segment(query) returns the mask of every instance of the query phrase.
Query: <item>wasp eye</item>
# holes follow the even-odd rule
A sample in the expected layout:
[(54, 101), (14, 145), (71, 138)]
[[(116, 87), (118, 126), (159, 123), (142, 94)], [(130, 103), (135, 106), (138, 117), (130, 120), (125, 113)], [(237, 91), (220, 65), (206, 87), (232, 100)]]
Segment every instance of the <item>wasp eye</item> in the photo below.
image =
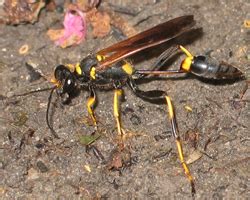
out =
[(66, 66), (62, 65), (58, 65), (55, 69), (54, 74), (55, 78), (60, 81), (62, 81), (71, 73), (70, 71)]
[(70, 76), (66, 78), (64, 84), (63, 89), (64, 93), (71, 93), (75, 88), (75, 81), (72, 75), (68, 75)]
[(73, 84), (72, 83), (71, 79), (68, 79), (66, 84), (69, 85)]

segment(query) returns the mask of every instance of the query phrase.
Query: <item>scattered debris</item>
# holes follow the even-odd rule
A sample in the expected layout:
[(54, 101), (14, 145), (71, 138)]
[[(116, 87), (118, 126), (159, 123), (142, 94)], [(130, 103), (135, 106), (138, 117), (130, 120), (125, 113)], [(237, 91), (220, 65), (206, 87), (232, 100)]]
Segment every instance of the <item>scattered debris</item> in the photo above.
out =
[(133, 26), (121, 17), (121, 16), (110, 10), (109, 9), (108, 13), (111, 19), (111, 24), (120, 30), (121, 30), (121, 31), (126, 37), (130, 37), (136, 35), (138, 33)]
[(100, 37), (100, 38), (104, 37), (110, 32), (111, 28), (110, 23), (111, 19), (109, 15), (105, 12), (101, 12), (99, 11), (95, 8), (92, 9), (92, 10), (87, 13), (87, 18), (88, 22), (90, 22), (93, 28), (93, 29), (92, 33), (93, 37)]
[(28, 170), (27, 179), (30, 180), (34, 180), (39, 178), (39, 174), (37, 170), (33, 168), (31, 168)]
[(193, 163), (198, 160), (203, 156), (203, 153), (197, 149), (195, 149), (187, 158), (186, 163), (189, 164)]
[(84, 165), (85, 170), (89, 172), (90, 174), (91, 170), (91, 169), (89, 165)]
[(36, 145), (35, 143), (35, 147), (38, 149), (43, 149), (45, 146), (45, 144), (40, 142), (39, 141)]
[(76, 0), (75, 3), (79, 9), (80, 8), (83, 12), (87, 12), (89, 11), (93, 8), (99, 7), (97, 6), (100, 4), (100, 0)]
[[(45, 80), (50, 81), (50, 78), (40, 69), (41, 67), (38, 63), (31, 60), (28, 60), (25, 64), (28, 71), (29, 71), (29, 75), (31, 76), (35, 75), (35, 79), (39, 77), (37, 76), (43, 77)], [(31, 78), (30, 81), (32, 82), (31, 79), (34, 81), (34, 78)]]
[(192, 108), (190, 106), (186, 105), (185, 108), (188, 112), (192, 112)]
[(155, 154), (152, 158), (153, 160), (157, 160), (162, 159), (166, 157), (172, 152), (172, 148), (168, 149), (165, 149), (159, 152), (158, 151), (156, 156)]
[(87, 145), (86, 147), (86, 151), (88, 154), (91, 150), (92, 151), (95, 157), (100, 161), (104, 162), (105, 160), (104, 156), (102, 154), (98, 148), (96, 146), (92, 145)]
[(49, 171), (48, 167), (41, 161), (38, 161), (36, 164), (38, 168), (41, 173), (44, 173)]
[(26, 112), (22, 111), (16, 111), (18, 112), (14, 112), (13, 115), (13, 124), (16, 126), (20, 126), (18, 127), (25, 125), (28, 119), (28, 116)]
[(102, 153), (101, 154), (101, 150), (100, 152), (98, 148), (94, 146), (93, 151), (94, 154), (97, 159), (103, 162), (105, 162), (105, 159)]
[(112, 155), (110, 161), (110, 163), (108, 165), (108, 169), (111, 170), (117, 170), (123, 166), (122, 158), (121, 153), (120, 151), (115, 151)]
[(121, 170), (123, 170), (128, 167), (129, 167), (133, 164), (137, 162), (137, 158), (133, 159), (131, 155), (131, 153), (129, 149), (124, 147), (125, 146), (119, 146), (119, 145), (111, 152), (108, 163), (107, 164), (107, 169), (112, 170), (117, 170), (121, 172)]
[(134, 126), (135, 124), (136, 126), (141, 124), (142, 123), (140, 117), (137, 115), (133, 113), (130, 118), (130, 120)]
[(79, 142), (84, 145), (88, 146), (89, 145), (96, 141), (96, 140), (101, 136), (96, 134), (94, 135), (83, 135), (79, 136)]
[(189, 144), (190, 144), (192, 148), (196, 149), (198, 145), (199, 135), (200, 134), (198, 130), (196, 128), (195, 130), (191, 130), (187, 131), (184, 135), (184, 141), (185, 141)]
[[(50, 28), (47, 33), (47, 34), (52, 41), (55, 41), (55, 44), (63, 48), (64, 48), (78, 44), (85, 40), (87, 28), (87, 22), (93, 27), (92, 33), (93, 37), (104, 37), (110, 32), (112, 24), (124, 33), (127, 37), (129, 37), (137, 33), (132, 26), (131, 26), (123, 19), (119, 15), (112, 11), (104, 12), (106, 11), (99, 11), (96, 7), (100, 4), (100, 0), (94, 0), (90, 1), (84, 0), (78, 0), (73, 3), (66, 2), (63, 6), (66, 11), (63, 23), (64, 28), (55, 30)], [(12, 25), (16, 25), (24, 23), (34, 23), (38, 21), (38, 17), (41, 9), (45, 7), (47, 11), (54, 11), (57, 6), (55, 1), (31, 0), (5, 0), (4, 5), (4, 14), (0, 18), (0, 23), (8, 24)], [(28, 46), (24, 46), (19, 49), (19, 54), (23, 55), (27, 53), (29, 49)]]
[(19, 54), (22, 55), (27, 54), (29, 50), (29, 48), (28, 44), (24, 44), (26, 45), (22, 45), (19, 49)]
[(0, 18), (0, 24), (5, 24), (16, 25), (26, 23), (33, 23), (37, 22), (40, 11), (44, 6), (45, 8), (45, 1), (41, 0), (5, 0), (4, 3), (4, 8), (3, 6), (4, 13)]
[(64, 48), (81, 43), (85, 39), (86, 35), (87, 27), (87, 23), (90, 23), (93, 28), (92, 33), (93, 37), (104, 37), (109, 33), (111, 29), (110, 22), (111, 20), (108, 14), (105, 12), (98, 11), (96, 7), (100, 2), (99, 0), (90, 1), (82, 0), (77, 0), (74, 4), (70, 4), (65, 6), (67, 11), (65, 15), (63, 24), (65, 29), (54, 30), (50, 29), (47, 33), (51, 40), (55, 41), (56, 45), (60, 46), (60, 47)]
[(155, 135), (154, 134), (154, 138), (156, 141), (163, 140), (167, 139), (172, 138), (172, 133), (169, 129), (169, 131), (165, 131), (159, 134)]
[(211, 137), (209, 137), (204, 146), (204, 151), (206, 151), (208, 146), (212, 141)]
[(3, 187), (0, 187), (0, 195), (1, 195), (5, 194), (7, 190)]
[(244, 27), (246, 28), (250, 28), (250, 20), (244, 20)]
[(26, 80), (30, 80), (28, 81), (33, 82), (40, 79), (42, 77), (40, 72), (31, 65), (29, 65), (26, 61), (25, 66), (28, 71), (28, 75), (26, 76)]

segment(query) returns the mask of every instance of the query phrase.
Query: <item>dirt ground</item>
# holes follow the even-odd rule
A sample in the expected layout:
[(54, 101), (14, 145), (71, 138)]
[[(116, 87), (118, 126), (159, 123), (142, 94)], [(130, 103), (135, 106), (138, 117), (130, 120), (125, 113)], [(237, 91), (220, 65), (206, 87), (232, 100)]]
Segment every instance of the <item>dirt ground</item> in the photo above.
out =
[[(104, 160), (95, 155), (93, 150), (86, 152), (86, 147), (79, 143), (79, 136), (92, 133), (93, 128), (86, 123), (87, 112), (85, 104), (88, 94), (84, 91), (68, 105), (62, 106), (58, 103), (54, 106), (53, 122), (60, 139), (55, 139), (47, 127), (45, 117), (49, 91), (42, 92), (19, 97), (15, 95), (40, 88), (45, 88), (52, 85), (42, 78), (36, 78), (26, 66), (25, 62), (34, 63), (47, 75), (51, 75), (55, 66), (61, 63), (75, 63), (92, 51), (96, 51), (115, 42), (112, 33), (102, 39), (93, 39), (90, 28), (85, 42), (77, 46), (65, 49), (58, 48), (51, 42), (46, 34), (47, 30), (62, 21), (63, 14), (59, 12), (48, 12), (42, 11), (38, 23), (15, 26), (0, 26), (0, 108), (0, 199), (167, 199), (192, 199), (190, 185), (182, 170), (167, 117), (166, 105), (154, 105), (135, 97), (131, 91), (125, 88), (125, 101), (121, 104), (122, 122), (127, 134), (134, 133), (125, 142), (126, 147), (122, 153), (123, 167), (118, 170), (109, 170), (110, 158), (116, 154), (116, 132), (112, 109), (113, 91), (98, 92), (98, 104), (96, 111), (102, 132), (100, 137), (94, 144), (103, 156)], [(140, 87), (146, 90), (157, 88), (167, 91), (174, 103), (179, 130), (182, 138), (186, 159), (192, 158), (196, 161), (189, 165), (195, 179), (196, 191), (195, 199), (249, 199), (249, 157), (250, 107), (248, 90), (241, 101), (240, 97), (246, 86), (246, 80), (216, 82), (200, 80), (192, 76), (179, 78), (170, 78), (140, 84)], [(182, 15), (193, 14), (199, 27), (203, 27), (203, 35), (187, 46), (192, 53), (203, 54), (210, 52), (211, 56), (234, 64), (247, 74), (250, 68), (249, 57), (250, 31), (242, 25), (245, 19), (249, 19), (250, 4), (243, 0), (209, 0), (205, 2), (198, 0), (177, 0), (173, 1), (165, 0), (128, 0), (124, 1), (109, 1), (115, 11), (124, 8), (135, 14), (119, 14), (140, 32), (157, 24)], [(28, 44), (30, 49), (27, 55), (19, 55), (18, 50), (23, 44)], [(147, 68), (153, 60), (137, 63), (136, 68)], [(179, 67), (182, 56), (173, 62), (173, 68)], [(201, 159), (196, 158), (195, 153), (200, 153)], [(188, 105), (193, 111), (187, 110)]]

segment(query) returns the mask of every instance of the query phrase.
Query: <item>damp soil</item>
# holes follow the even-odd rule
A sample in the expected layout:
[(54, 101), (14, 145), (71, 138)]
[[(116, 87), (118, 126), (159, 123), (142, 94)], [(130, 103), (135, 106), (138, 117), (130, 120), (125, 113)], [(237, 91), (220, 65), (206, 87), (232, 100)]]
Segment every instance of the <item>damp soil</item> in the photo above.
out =
[[(46, 113), (49, 91), (34, 93), (27, 95), (16, 96), (30, 91), (51, 87), (50, 83), (35, 73), (26, 63), (31, 63), (48, 76), (52, 75), (54, 67), (61, 63), (74, 63), (80, 60), (90, 52), (94, 52), (115, 42), (114, 34), (110, 34), (104, 38), (93, 38), (89, 29), (85, 42), (77, 46), (64, 49), (55, 46), (49, 39), (46, 33), (49, 28), (59, 25), (63, 18), (63, 14), (59, 12), (48, 12), (42, 11), (38, 22), (32, 25), (0, 26), (0, 108), (0, 199), (7, 199), (192, 199), (190, 185), (181, 168), (167, 115), (166, 105), (155, 105), (137, 98), (128, 88), (124, 88), (125, 97), (121, 105), (121, 119), (124, 130), (128, 137), (124, 142), (125, 146), (120, 154), (117, 148), (117, 134), (113, 111), (113, 91), (98, 91), (98, 104), (95, 110), (99, 124), (99, 132), (101, 136), (88, 151), (79, 141), (81, 135), (90, 135), (94, 129), (90, 126), (86, 109), (87, 91), (83, 91), (68, 105), (63, 105), (54, 98), (52, 116), (53, 125), (60, 139), (54, 138), (46, 124)], [(248, 89), (241, 100), (241, 96), (247, 85), (245, 80), (216, 82), (198, 79), (193, 76), (179, 76), (142, 82), (139, 86), (145, 90), (160, 89), (166, 91), (171, 98), (175, 107), (176, 116), (186, 158), (194, 160), (189, 166), (195, 180), (196, 192), (195, 199), (249, 199), (249, 151), (250, 109)], [(175, 17), (190, 14), (194, 15), (198, 27), (203, 27), (203, 34), (185, 45), (193, 54), (206, 54), (235, 65), (245, 72), (249, 71), (249, 31), (243, 25), (244, 20), (249, 19), (250, 4), (246, 0), (220, 1), (174, 1), (128, 0), (126, 1), (110, 1), (111, 7), (132, 25), (138, 32)], [(143, 59), (134, 66), (139, 69), (149, 68), (154, 59), (149, 51), (141, 55)], [(178, 55), (171, 63), (171, 68), (178, 68), (184, 55)], [(29, 51), (24, 56), (18, 53), (19, 47), (28, 43)]]

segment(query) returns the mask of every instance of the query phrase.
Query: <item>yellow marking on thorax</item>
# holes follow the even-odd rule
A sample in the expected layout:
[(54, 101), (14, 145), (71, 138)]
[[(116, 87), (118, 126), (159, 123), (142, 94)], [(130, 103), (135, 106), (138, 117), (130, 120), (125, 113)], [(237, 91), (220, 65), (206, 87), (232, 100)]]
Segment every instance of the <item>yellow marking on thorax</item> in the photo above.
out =
[(75, 65), (71, 64), (66, 64), (65, 66), (71, 71), (69, 72), (74, 72), (75, 70)]
[(82, 75), (82, 70), (80, 66), (80, 63), (77, 63), (75, 66), (75, 70), (78, 75)]
[(90, 76), (94, 81), (96, 78), (96, 68), (94, 67), (92, 67), (90, 71)]
[(123, 72), (124, 70), (128, 75), (132, 75), (134, 71), (134, 70), (131, 64), (125, 61), (125, 63), (126, 64), (122, 65)]
[(105, 60), (105, 56), (97, 54), (96, 57), (99, 62), (100, 62), (104, 60)]

